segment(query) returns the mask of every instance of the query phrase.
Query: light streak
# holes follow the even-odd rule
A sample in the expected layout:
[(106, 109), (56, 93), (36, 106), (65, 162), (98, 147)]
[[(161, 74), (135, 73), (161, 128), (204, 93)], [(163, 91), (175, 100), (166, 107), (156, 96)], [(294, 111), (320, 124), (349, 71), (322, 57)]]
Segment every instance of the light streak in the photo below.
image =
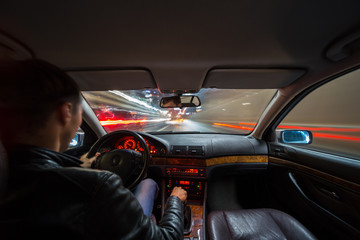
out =
[(160, 112), (164, 114), (166, 114), (166, 111), (161, 110), (150, 105), (145, 102), (138, 99), (132, 97), (121, 92), (122, 91), (114, 90), (109, 90), (109, 92), (122, 97), (131, 102), (133, 102), (140, 105), (152, 110)]
[(102, 126), (119, 125), (123, 125), (139, 123), (156, 122), (168, 121), (170, 119), (168, 118), (163, 118), (161, 119), (153, 119), (149, 120), (147, 119), (129, 120), (119, 120), (121, 119), (109, 120), (99, 121)]
[(104, 121), (100, 121), (100, 123), (102, 126), (117, 125), (130, 124), (139, 123), (143, 123), (148, 121), (146, 120), (106, 120)]
[(173, 119), (166, 122), (168, 124), (178, 124), (183, 122), (185, 120), (182, 118), (178, 119)]
[(330, 139), (338, 140), (342, 140), (353, 141), (360, 142), (360, 138), (359, 137), (355, 137), (346, 135), (327, 134), (319, 133), (313, 133), (313, 135), (314, 137)]
[(244, 123), (241, 122), (237, 124), (244, 125), (256, 126), (256, 123)]
[(240, 126), (228, 124), (218, 123), (213, 123), (213, 125), (228, 127), (233, 128), (246, 130), (253, 131), (254, 128)]
[(186, 106), (182, 111), (180, 108), (178, 115), (184, 115), (187, 108)]
[(301, 130), (318, 131), (338, 132), (360, 132), (360, 128), (341, 128), (323, 127), (305, 127), (297, 126), (283, 125), (279, 125), (278, 128), (283, 128), (292, 129)]
[[(325, 127), (306, 127), (291, 125), (279, 125), (278, 128), (293, 129), (300, 130), (319, 131), (338, 132), (360, 132), (360, 128), (343, 128)], [(240, 122), (239, 125), (252, 126), (256, 126), (256, 124), (254, 123), (244, 123)]]
[[(333, 127), (307, 127), (291, 125), (279, 125), (278, 128), (288, 129), (293, 130), (291, 129), (301, 130), (305, 130), (312, 131), (313, 133), (313, 137), (328, 139), (339, 140), (355, 141), (358, 142), (360, 141), (360, 138), (355, 136), (347, 135), (332, 134), (324, 133), (318, 133), (321, 132), (336, 132), (351, 133), (355, 133), (360, 132), (360, 128), (347, 128), (341, 127), (337, 128)], [(239, 125), (248, 126), (256, 126), (256, 124), (254, 123), (246, 123), (240, 122)], [(228, 127), (232, 127), (230, 124)], [(226, 126), (226, 123), (225, 125), (222, 126)]]

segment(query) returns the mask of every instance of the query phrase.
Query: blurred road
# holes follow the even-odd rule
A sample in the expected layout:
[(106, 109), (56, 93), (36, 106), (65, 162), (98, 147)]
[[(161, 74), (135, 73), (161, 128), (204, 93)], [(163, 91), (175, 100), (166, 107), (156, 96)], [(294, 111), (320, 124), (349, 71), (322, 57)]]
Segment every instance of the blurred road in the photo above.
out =
[[(274, 94), (274, 90), (227, 90), (205, 89), (196, 94), (202, 99), (202, 105), (198, 108), (171, 109), (159, 108), (159, 102), (161, 95), (157, 90), (131, 91), (89, 92), (83, 94), (92, 107), (100, 122), (107, 132), (123, 129), (147, 132), (191, 132), (237, 134), (249, 134), (254, 128), (261, 114)], [(352, 109), (342, 108), (342, 114), (335, 114), (326, 108), (312, 109), (313, 102), (309, 101), (306, 106), (293, 116), (289, 114), (286, 122), (282, 122), (278, 129), (282, 130), (287, 129), (308, 130), (313, 133), (314, 139), (312, 143), (302, 147), (343, 155), (351, 154), (360, 155), (360, 128), (358, 124), (359, 112)], [(336, 98), (331, 104), (335, 106), (340, 100)]]
[(153, 122), (150, 120), (138, 123), (130, 124), (123, 124), (103, 126), (107, 132), (123, 129), (139, 131), (148, 132), (185, 132), (183, 131), (190, 132), (213, 133), (228, 133), (247, 134), (251, 131), (242, 129), (236, 129), (223, 126), (215, 125), (211, 122), (206, 123), (202, 122), (198, 122), (188, 119), (181, 120), (165, 120), (157, 122)]

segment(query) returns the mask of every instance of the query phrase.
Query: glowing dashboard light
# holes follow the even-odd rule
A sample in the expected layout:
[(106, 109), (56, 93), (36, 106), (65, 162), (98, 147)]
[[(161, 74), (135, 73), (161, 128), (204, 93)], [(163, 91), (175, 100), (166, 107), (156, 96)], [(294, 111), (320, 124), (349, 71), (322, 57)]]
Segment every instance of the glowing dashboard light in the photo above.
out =
[(190, 185), (190, 181), (179, 181), (180, 185)]

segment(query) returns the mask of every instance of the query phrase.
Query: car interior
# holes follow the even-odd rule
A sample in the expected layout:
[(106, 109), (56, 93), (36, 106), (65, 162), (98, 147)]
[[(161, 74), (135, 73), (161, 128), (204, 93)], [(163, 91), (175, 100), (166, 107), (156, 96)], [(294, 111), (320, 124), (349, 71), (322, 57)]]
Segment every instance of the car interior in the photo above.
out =
[(0, 143), (0, 181), (0, 200), (2, 199), (4, 195), (6, 190), (7, 180), (8, 171), (7, 166), (7, 157), (6, 152), (0, 141)]
[[(114, 1), (28, 1), (14, 0), (2, 3), (0, 10), (0, 59), (16, 59), (40, 58), (56, 65), (68, 73), (78, 84), (82, 92), (83, 124), (66, 152), (78, 157), (88, 152), (90, 157), (101, 151), (102, 156), (92, 167), (114, 172), (123, 178), (125, 186), (131, 189), (145, 177), (154, 179), (160, 187), (160, 193), (155, 203), (153, 213), (159, 222), (162, 216), (165, 202), (173, 187), (180, 186), (187, 190), (188, 198), (185, 209), (184, 239), (246, 239), (242, 237), (273, 239), (271, 233), (282, 239), (360, 239), (360, 113), (357, 109), (360, 99), (360, 1), (290, 1), (282, 0), (260, 1)], [(130, 164), (114, 163), (112, 156), (119, 149), (129, 149), (137, 153), (129, 154)]]

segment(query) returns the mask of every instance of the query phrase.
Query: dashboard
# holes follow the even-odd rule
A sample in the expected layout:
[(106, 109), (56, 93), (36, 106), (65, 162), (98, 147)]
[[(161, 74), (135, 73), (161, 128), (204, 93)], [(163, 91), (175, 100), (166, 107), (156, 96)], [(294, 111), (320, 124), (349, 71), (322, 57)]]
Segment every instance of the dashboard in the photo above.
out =
[[(115, 138), (113, 139), (102, 146), (100, 147), (99, 152), (102, 153), (108, 152), (115, 149), (124, 149), (133, 150), (137, 152), (143, 152), (144, 150), (141, 146), (140, 142), (137, 140), (132, 136), (121, 136), (123, 137)], [(151, 156), (161, 156), (166, 154), (166, 147), (164, 146), (160, 143), (156, 142), (152, 139), (146, 138), (148, 137), (143, 136), (148, 148), (149, 148), (149, 152)]]
[[(237, 155), (267, 155), (267, 146), (265, 142), (249, 137), (239, 135), (199, 134), (172, 134), (154, 135), (142, 132), (138, 132), (144, 139), (149, 149), (150, 155), (154, 157), (182, 158), (181, 165), (189, 158), (208, 159), (219, 157)], [(101, 153), (108, 152), (115, 149), (127, 149), (139, 152), (143, 152), (144, 150), (141, 146), (139, 141), (132, 136), (127, 134), (114, 134), (101, 144), (98, 149)], [(193, 159), (191, 162), (195, 163), (197, 160)], [(184, 164), (187, 165), (194, 165), (192, 164)]]
[[(267, 165), (267, 146), (266, 142), (246, 136), (237, 135), (215, 134), (158, 134), (158, 135), (140, 132), (136, 132), (144, 139), (151, 155), (151, 161), (149, 164), (149, 176), (159, 176), (163, 177), (163, 184), (166, 195), (170, 194), (174, 186), (180, 186), (187, 190), (189, 200), (201, 202), (205, 196), (206, 183), (207, 179), (218, 166), (225, 166), (219, 171), (237, 171), (240, 169), (266, 169)], [(109, 152), (116, 149), (123, 149), (132, 150), (140, 153), (144, 151), (142, 145), (132, 133), (124, 132), (114, 132), (110, 133), (100, 142), (96, 150), (102, 153)]]

